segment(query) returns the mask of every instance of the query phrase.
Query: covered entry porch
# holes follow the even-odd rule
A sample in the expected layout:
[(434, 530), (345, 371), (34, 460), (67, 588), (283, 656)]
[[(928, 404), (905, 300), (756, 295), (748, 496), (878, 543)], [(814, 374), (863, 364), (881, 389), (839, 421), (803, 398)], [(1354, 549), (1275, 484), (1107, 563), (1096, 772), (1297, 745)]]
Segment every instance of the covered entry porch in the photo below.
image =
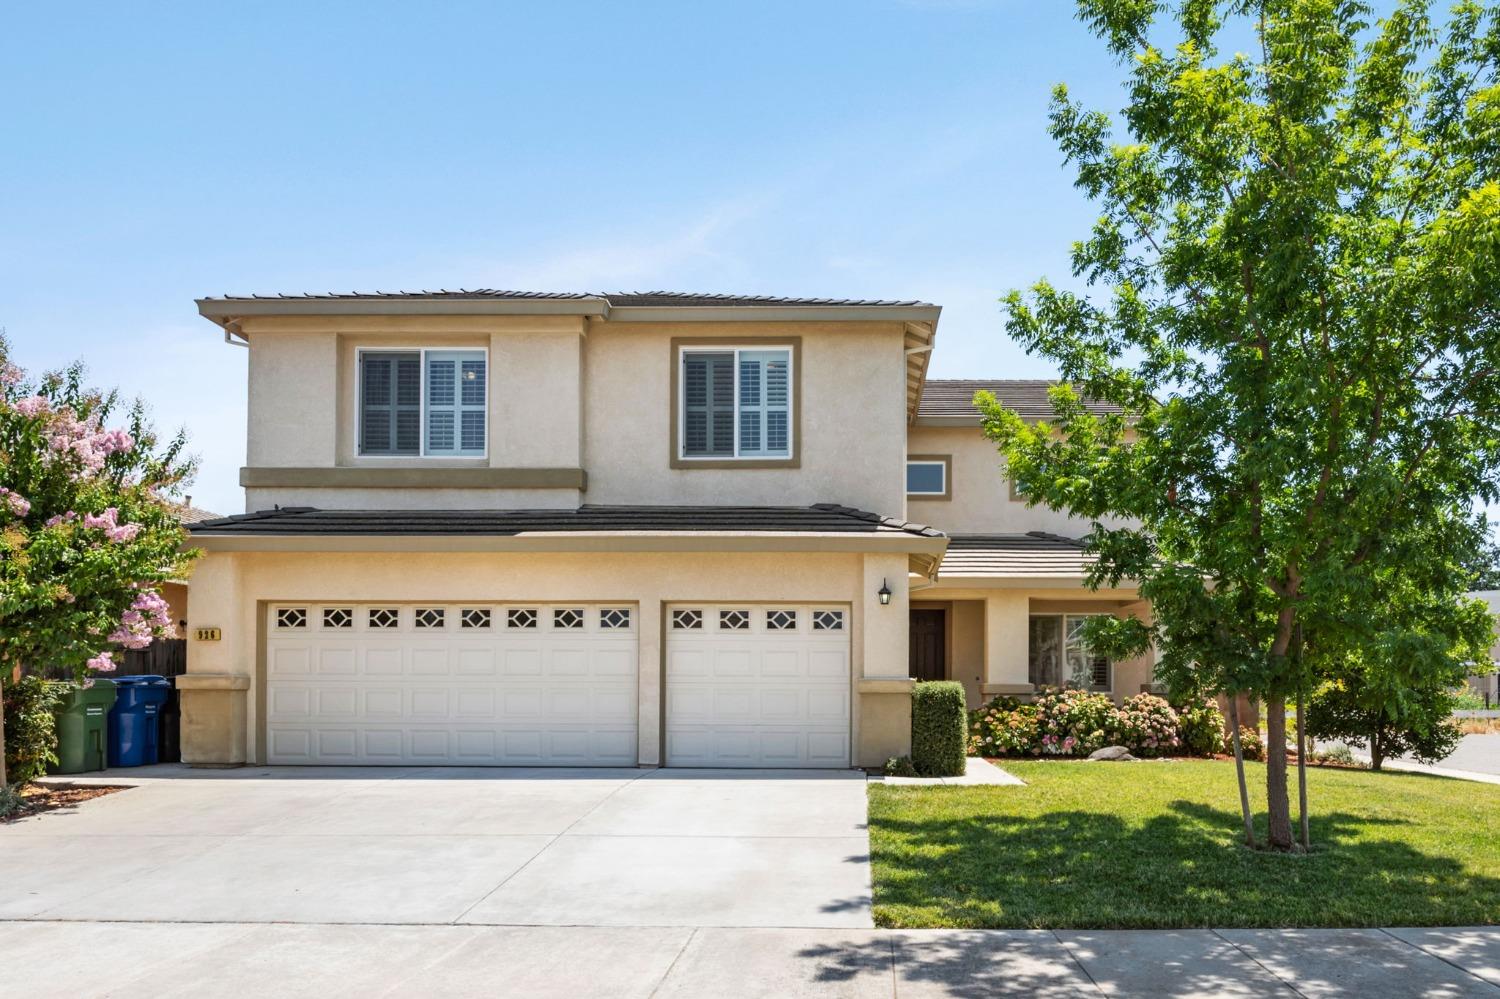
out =
[(1152, 688), (1155, 653), (1117, 662), (1091, 653), (1081, 635), (1082, 626), (1090, 615), (1106, 614), (1149, 619), (1150, 608), (1132, 586), (1092, 591), (1083, 585), (1087, 566), (1080, 542), (1036, 533), (1023, 535), (954, 536), (934, 584), (910, 591), (909, 660), (911, 675), (918, 680), (951, 680), (963, 683), (971, 709), (1000, 694), (1025, 697), (1044, 686), (1075, 686), (1110, 693), (1117, 701)]

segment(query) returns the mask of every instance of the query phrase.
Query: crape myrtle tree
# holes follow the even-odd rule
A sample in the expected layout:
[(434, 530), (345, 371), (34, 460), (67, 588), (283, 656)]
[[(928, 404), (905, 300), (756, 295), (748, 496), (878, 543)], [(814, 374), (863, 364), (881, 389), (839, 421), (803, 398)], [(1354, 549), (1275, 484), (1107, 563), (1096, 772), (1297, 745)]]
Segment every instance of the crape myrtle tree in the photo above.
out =
[[(1169, 685), (1252, 695), (1266, 702), (1268, 845), (1291, 849), (1285, 707), (1308, 684), (1311, 667), (1377, 648), (1366, 667), (1407, 671), (1403, 683), (1473, 646), (1478, 608), (1461, 600), (1454, 553), (1478, 543), (1469, 510), (1476, 498), (1494, 501), (1500, 456), (1500, 33), (1495, 10), (1469, 1), (1437, 16), (1422, 2), (1406, 2), (1380, 15), (1354, 0), (1183, 0), (1170, 9), (1155, 0), (1079, 0), (1080, 16), (1128, 71), (1128, 104), (1117, 118), (1078, 106), (1061, 86), (1053, 94), (1049, 130), (1099, 214), (1091, 234), (1072, 247), (1076, 292), (1043, 281), (1005, 299), (1007, 329), (1028, 351), (1055, 363), (1065, 384), (1052, 392), (1056, 419), (1030, 427), (990, 398), (979, 399), (987, 430), (1027, 499), (1091, 519), (1092, 586), (1133, 578), (1155, 609), (1155, 622), (1096, 618), (1089, 637), (1107, 654), (1138, 652), (1154, 640), (1163, 651), (1158, 673)], [(1114, 403), (1122, 412), (1102, 414), (1084, 398)], [(1440, 636), (1417, 657), (1405, 654), (1427, 636)], [(1297, 634), (1316, 657), (1297, 654)]]
[[(84, 388), (80, 364), (31, 382), (9, 359), (9, 344), (0, 336), (0, 686), (21, 675), (62, 675), (84, 683), (95, 673), (115, 670), (118, 650), (146, 647), (154, 637), (169, 636), (175, 629), (159, 586), (168, 580), (184, 578), (193, 553), (183, 552), (184, 536), (171, 497), (194, 468), (183, 455), (184, 435), (162, 443), (149, 425), (140, 402), (123, 413), (124, 427), (105, 426), (120, 408), (117, 396)], [(5, 784), (4, 765), (0, 761), (0, 788)]]

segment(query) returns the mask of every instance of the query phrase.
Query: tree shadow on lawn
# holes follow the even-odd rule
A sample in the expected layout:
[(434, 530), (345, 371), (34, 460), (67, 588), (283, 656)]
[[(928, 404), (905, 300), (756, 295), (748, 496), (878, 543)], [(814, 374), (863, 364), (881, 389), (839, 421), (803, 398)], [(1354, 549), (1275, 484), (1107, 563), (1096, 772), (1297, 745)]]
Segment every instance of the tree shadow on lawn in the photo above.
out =
[(1063, 810), (1023, 816), (999, 814), (950, 819), (872, 818), (875, 917), (882, 926), (1129, 928), (1475, 925), (1500, 921), (1500, 879), (1470, 872), (1457, 857), (1428, 854), (1400, 838), (1400, 829), (1414, 824), (1403, 819), (1333, 812), (1312, 817), (1313, 852), (1303, 856), (1247, 850), (1238, 843), (1239, 813), (1179, 799), (1144, 821), (1130, 823), (1113, 813)]

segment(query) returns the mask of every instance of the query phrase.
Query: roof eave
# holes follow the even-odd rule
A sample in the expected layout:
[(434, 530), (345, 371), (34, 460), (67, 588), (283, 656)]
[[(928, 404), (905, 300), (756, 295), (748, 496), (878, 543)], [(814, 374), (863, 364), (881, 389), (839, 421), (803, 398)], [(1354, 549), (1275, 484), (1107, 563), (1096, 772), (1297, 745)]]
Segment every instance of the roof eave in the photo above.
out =
[(884, 533), (838, 532), (678, 532), (674, 531), (592, 532), (525, 532), (517, 534), (406, 534), (216, 533), (197, 531), (186, 546), (209, 552), (586, 552), (599, 553), (682, 552), (903, 552), (939, 560), (947, 547), (948, 538), (893, 531)]

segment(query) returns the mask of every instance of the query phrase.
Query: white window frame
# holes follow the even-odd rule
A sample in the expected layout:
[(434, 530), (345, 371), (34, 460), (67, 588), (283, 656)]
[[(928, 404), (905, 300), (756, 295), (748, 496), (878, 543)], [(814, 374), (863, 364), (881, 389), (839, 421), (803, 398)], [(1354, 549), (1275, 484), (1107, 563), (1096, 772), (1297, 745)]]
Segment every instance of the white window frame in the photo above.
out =
[(918, 490), (914, 491), (910, 488), (908, 479), (906, 492), (909, 497), (946, 497), (949, 493), (948, 484), (949, 463), (941, 460), (921, 459), (907, 459), (906, 464), (907, 471), (914, 465), (934, 465), (942, 470), (942, 487), (935, 491)]
[[(491, 435), (490, 407), (493, 373), (487, 346), (397, 346), (369, 345), (356, 347), (353, 382), (354, 424), (354, 450), (359, 460), (379, 461), (389, 460), (472, 461), (488, 460)], [(363, 413), (362, 394), (362, 358), (365, 353), (411, 353), (419, 355), (420, 379), (419, 393), (420, 397), (420, 445), (416, 454), (366, 454), (361, 450)], [(427, 353), (481, 353), (484, 359), (486, 384), (484, 404), (485, 424), (485, 446), (482, 453), (456, 454), (427, 454), (428, 425), (427, 366)]]
[[(758, 462), (791, 462), (797, 453), (795, 436), (797, 427), (795, 408), (797, 401), (795, 359), (796, 352), (791, 344), (772, 344), (751, 345), (680, 345), (676, 359), (678, 388), (675, 402), (678, 428), (676, 447), (679, 462), (712, 462), (735, 461)], [(787, 451), (786, 455), (740, 454), (740, 353), (782, 352), (786, 353), (788, 378), (787, 385)], [(687, 418), (685, 357), (687, 353), (700, 354), (732, 354), (734, 414), (733, 419), (734, 455), (687, 455), (686, 450)]]

